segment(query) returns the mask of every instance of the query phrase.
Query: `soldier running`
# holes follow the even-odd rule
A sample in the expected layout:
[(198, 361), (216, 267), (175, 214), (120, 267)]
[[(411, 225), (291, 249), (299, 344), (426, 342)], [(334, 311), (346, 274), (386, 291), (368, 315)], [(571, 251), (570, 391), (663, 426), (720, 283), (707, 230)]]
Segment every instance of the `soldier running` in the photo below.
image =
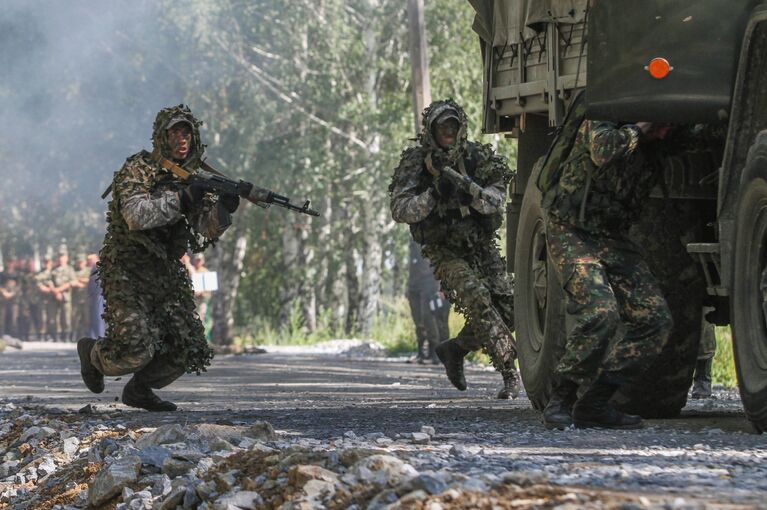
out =
[[(419, 138), (420, 145), (404, 150), (390, 186), (392, 216), (395, 221), (409, 224), (413, 239), (421, 245), (423, 254), (432, 264), (435, 275), (450, 299), (467, 318), (467, 324), (456, 337), (440, 344), (436, 351), (446, 370), (448, 378), (457, 389), (464, 391), (466, 387), (463, 365), (465, 356), (470, 352), (484, 347), (496, 368), (503, 376), (504, 386), (497, 398), (517, 398), (519, 387), (515, 364), (516, 352), (512, 335), (514, 306), (512, 286), (497, 246), (497, 231), (502, 224), (505, 193), (511, 174), (504, 160), (495, 155), (490, 145), (481, 145), (467, 140), (467, 118), (462, 108), (451, 100), (433, 102), (423, 113), (423, 128)], [(458, 172), (483, 194), (471, 195), (446, 174), (448, 168)]]

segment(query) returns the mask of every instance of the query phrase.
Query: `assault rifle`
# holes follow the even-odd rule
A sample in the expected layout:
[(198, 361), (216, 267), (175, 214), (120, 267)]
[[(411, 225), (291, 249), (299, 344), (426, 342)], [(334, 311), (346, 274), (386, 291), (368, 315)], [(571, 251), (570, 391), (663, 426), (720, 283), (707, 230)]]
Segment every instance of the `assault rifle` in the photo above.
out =
[[(234, 180), (227, 177), (203, 161), (201, 167), (193, 173), (162, 157), (156, 157), (154, 153), (150, 156), (164, 168), (172, 173), (186, 184), (195, 184), (201, 187), (207, 192), (218, 194), (233, 194), (245, 199), (262, 208), (267, 208), (273, 204), (296, 212), (312, 216), (319, 217), (320, 213), (310, 208), (310, 200), (306, 200), (302, 206), (298, 206), (292, 203), (289, 198), (267, 189), (258, 187), (251, 183), (243, 180)], [(111, 184), (102, 195), (102, 199), (106, 198), (112, 189)]]
[(452, 168), (448, 167), (445, 167), (440, 170), (440, 173), (451, 181), (460, 189), (471, 195), (474, 198), (480, 198), (490, 203), (495, 207), (500, 207), (499, 198), (472, 180), (471, 177), (461, 174)]

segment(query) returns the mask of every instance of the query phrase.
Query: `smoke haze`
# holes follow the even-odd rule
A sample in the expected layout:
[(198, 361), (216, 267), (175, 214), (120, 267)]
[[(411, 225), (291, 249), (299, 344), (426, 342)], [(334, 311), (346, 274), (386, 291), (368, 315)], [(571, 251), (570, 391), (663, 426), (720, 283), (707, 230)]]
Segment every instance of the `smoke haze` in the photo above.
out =
[[(183, 72), (174, 65), (175, 44), (173, 36), (162, 29), (158, 2), (141, 0), (71, 0), (64, 2), (33, 0), (5, 0), (0, 11), (0, 68), (2, 72), (0, 83), (0, 180), (0, 245), (21, 246), (20, 251), (36, 243), (44, 247), (61, 242), (54, 236), (64, 236), (74, 248), (92, 250), (97, 248), (103, 231), (103, 216), (107, 201), (102, 201), (99, 196), (126, 157), (143, 148), (151, 148), (150, 137), (155, 114), (161, 107), (181, 103), (184, 93)], [(66, 223), (79, 223), (74, 232)]]

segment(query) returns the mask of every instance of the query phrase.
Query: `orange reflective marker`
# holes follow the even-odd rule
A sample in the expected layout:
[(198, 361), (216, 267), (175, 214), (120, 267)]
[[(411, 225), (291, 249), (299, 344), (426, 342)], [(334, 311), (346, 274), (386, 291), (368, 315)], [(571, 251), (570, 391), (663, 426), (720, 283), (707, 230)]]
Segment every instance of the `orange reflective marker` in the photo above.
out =
[(669, 61), (664, 58), (658, 57), (651, 60), (648, 66), (644, 67), (654, 79), (663, 79), (667, 77), (674, 68), (670, 65)]

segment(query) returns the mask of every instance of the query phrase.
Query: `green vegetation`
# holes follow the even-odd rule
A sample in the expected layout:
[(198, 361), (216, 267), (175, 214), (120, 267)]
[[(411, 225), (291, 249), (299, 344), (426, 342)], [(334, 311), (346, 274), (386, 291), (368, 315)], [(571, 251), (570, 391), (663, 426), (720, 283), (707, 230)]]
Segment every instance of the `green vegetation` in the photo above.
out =
[(732, 335), (729, 327), (721, 327), (716, 329), (717, 347), (712, 369), (712, 379), (714, 384), (721, 384), (728, 388), (733, 388), (737, 386), (737, 380), (736, 376), (732, 344)]
[(334, 339), (345, 338), (357, 338), (370, 339), (383, 345), (391, 356), (405, 355), (415, 352), (415, 332), (407, 299), (403, 296), (396, 299), (382, 301), (382, 310), (375, 318), (369, 334), (365, 335), (355, 332), (349, 334), (333, 329), (329, 315), (325, 314), (318, 319), (318, 328), (314, 331), (308, 331), (303, 322), (302, 314), (298, 308), (294, 307), (286, 324), (281, 327), (275, 327), (270, 321), (263, 318), (257, 318), (241, 329), (235, 343), (241, 346), (272, 345), (310, 345)]

